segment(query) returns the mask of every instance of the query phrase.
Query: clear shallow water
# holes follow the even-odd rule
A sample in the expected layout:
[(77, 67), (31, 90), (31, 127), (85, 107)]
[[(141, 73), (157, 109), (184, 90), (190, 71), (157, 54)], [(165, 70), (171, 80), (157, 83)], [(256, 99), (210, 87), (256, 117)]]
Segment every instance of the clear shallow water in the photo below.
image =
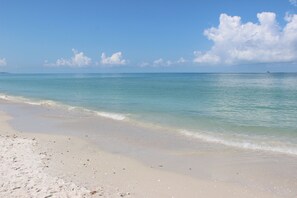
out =
[[(0, 78), (0, 97), (9, 100), (16, 100), (37, 105), (44, 105), (56, 107), (62, 104), (67, 105), (67, 110), (76, 110), (81, 109), (98, 115), (120, 120), (134, 120), (145, 123), (171, 128), (182, 134), (191, 138), (196, 138), (211, 142), (237, 147), (297, 155), (297, 74), (46, 74), (22, 75), (2, 74)], [(21, 96), (16, 98), (11, 96)]]

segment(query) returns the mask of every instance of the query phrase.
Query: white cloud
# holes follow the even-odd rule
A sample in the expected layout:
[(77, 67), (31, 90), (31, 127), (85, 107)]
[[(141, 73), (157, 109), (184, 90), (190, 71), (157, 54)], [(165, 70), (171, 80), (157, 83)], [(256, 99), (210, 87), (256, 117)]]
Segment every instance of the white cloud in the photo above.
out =
[(163, 66), (170, 66), (174, 64), (175, 64), (177, 63), (169, 60), (163, 60), (162, 58), (158, 58), (160, 59), (154, 60), (152, 65), (156, 67)]
[(72, 48), (73, 55), (74, 56), (69, 59), (62, 58), (58, 59), (57, 60), (55, 63), (47, 63), (47, 61), (45, 61), (45, 65), (48, 66), (63, 66), (78, 67), (82, 67), (90, 65), (92, 61), (91, 62), (91, 58), (87, 57), (83, 52), (78, 52), (77, 50), (73, 49)]
[(153, 65), (156, 66), (160, 66), (165, 64), (164, 60), (161, 58), (158, 59), (153, 61)]
[(128, 62), (126, 60), (122, 58), (122, 52), (117, 52), (113, 54), (109, 57), (105, 55), (107, 54), (103, 53), (102, 52), (101, 59), (101, 64), (106, 65), (124, 65)]
[(257, 13), (258, 23), (254, 23), (250, 22), (244, 23), (241, 22), (241, 17), (237, 16), (229, 16), (226, 14), (220, 14), (220, 23), (218, 27), (213, 27), (205, 30), (204, 35), (214, 43), (211, 49), (205, 52), (197, 51), (194, 52), (194, 62), (198, 63), (217, 64), (229, 64), (252, 63), (290, 62), (297, 61), (297, 15), (291, 15), (287, 14), (285, 18), (286, 24), (282, 29), (277, 22), (275, 13), (268, 12)]
[(138, 65), (141, 67), (146, 67), (150, 66), (150, 63), (146, 62), (143, 62)]
[(293, 6), (297, 6), (297, 0), (289, 0), (289, 1)]
[(186, 63), (187, 62), (186, 59), (185, 59), (182, 57), (178, 59), (177, 62), (179, 64)]
[(138, 65), (141, 67), (150, 67), (148, 66), (155, 67), (162, 67), (162, 66), (164, 67), (174, 65), (183, 64), (187, 62), (187, 60), (182, 57), (177, 60), (175, 61), (168, 60), (164, 60), (163, 58), (161, 58), (155, 60), (151, 63), (147, 62), (143, 62)]
[(0, 58), (0, 66), (6, 66), (7, 64), (7, 62), (5, 58)]

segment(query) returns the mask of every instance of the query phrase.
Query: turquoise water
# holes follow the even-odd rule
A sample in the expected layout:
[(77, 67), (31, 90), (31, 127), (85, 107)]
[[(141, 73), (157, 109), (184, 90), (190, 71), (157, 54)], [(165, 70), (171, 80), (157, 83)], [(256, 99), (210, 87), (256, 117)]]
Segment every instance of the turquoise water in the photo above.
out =
[(4, 74), (0, 75), (0, 88), (1, 98), (9, 100), (16, 100), (39, 105), (55, 106), (59, 104), (68, 105), (68, 110), (81, 109), (90, 110), (98, 115), (112, 118), (118, 120), (133, 121), (170, 128), (174, 131), (191, 138), (195, 138), (210, 142), (223, 144), (235, 147), (297, 155), (297, 74), (285, 74), (278, 74), (45, 74)]

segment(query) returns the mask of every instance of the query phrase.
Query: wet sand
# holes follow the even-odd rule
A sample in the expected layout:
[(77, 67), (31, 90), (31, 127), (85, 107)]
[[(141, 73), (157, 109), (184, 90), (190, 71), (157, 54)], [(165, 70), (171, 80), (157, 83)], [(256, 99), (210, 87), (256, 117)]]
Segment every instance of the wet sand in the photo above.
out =
[[(78, 193), (82, 188), (85, 196), (126, 197), (297, 197), (297, 157), (256, 151), (251, 151), (231, 148), (219, 145), (202, 142), (185, 137), (168, 130), (144, 127), (137, 124), (111, 120), (106, 118), (97, 117), (45, 107), (13, 103), (1, 100), (0, 105), (1, 117), (0, 115), (1, 125), (0, 130), (1, 142), (13, 141), (22, 142), (24, 138), (31, 140), (25, 147), (29, 146), (34, 154), (45, 153), (49, 156), (44, 162), (44, 156), (38, 160), (32, 160), (32, 164), (39, 164), (41, 159), (44, 164), (41, 172), (47, 177), (61, 179), (65, 183), (76, 186)], [(0, 194), (7, 190), (7, 184), (12, 185), (13, 181), (2, 180)], [(27, 177), (20, 173), (16, 173), (20, 178)], [(12, 189), (19, 186), (10, 186)], [(19, 188), (24, 190), (24, 185)], [(0, 171), (4, 171), (3, 166)], [(65, 188), (67, 192), (67, 184)]]

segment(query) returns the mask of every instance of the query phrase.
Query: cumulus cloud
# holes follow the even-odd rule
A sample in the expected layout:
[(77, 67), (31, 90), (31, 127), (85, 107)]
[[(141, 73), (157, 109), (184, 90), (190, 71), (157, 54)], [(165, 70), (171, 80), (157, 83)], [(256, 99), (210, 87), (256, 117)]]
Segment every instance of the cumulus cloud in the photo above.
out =
[(292, 5), (297, 7), (297, 0), (289, 0), (289, 1)]
[(257, 13), (258, 23), (247, 22), (242, 24), (241, 17), (237, 16), (229, 16), (226, 14), (220, 14), (220, 22), (218, 27), (213, 27), (205, 30), (204, 34), (209, 40), (213, 41), (213, 45), (210, 50), (205, 52), (199, 51), (194, 51), (194, 62), (198, 63), (215, 64), (229, 64), (252, 63), (261, 63), (284, 62), (293, 62), (297, 60), (297, 15), (293, 15), (287, 14), (285, 18), (286, 24), (282, 29), (276, 21), (276, 14), (271, 12)]
[(47, 63), (47, 61), (45, 61), (45, 65), (48, 66), (61, 66), (78, 67), (82, 67), (90, 65), (92, 61), (91, 62), (91, 58), (87, 57), (83, 52), (78, 52), (77, 50), (73, 49), (72, 48), (73, 55), (74, 56), (69, 59), (62, 58), (58, 59), (57, 59), (55, 63)]
[(101, 64), (106, 65), (124, 65), (128, 62), (122, 57), (122, 52), (117, 52), (113, 54), (109, 57), (103, 52), (101, 56)]
[(6, 66), (7, 64), (7, 62), (5, 58), (0, 58), (0, 66)]

